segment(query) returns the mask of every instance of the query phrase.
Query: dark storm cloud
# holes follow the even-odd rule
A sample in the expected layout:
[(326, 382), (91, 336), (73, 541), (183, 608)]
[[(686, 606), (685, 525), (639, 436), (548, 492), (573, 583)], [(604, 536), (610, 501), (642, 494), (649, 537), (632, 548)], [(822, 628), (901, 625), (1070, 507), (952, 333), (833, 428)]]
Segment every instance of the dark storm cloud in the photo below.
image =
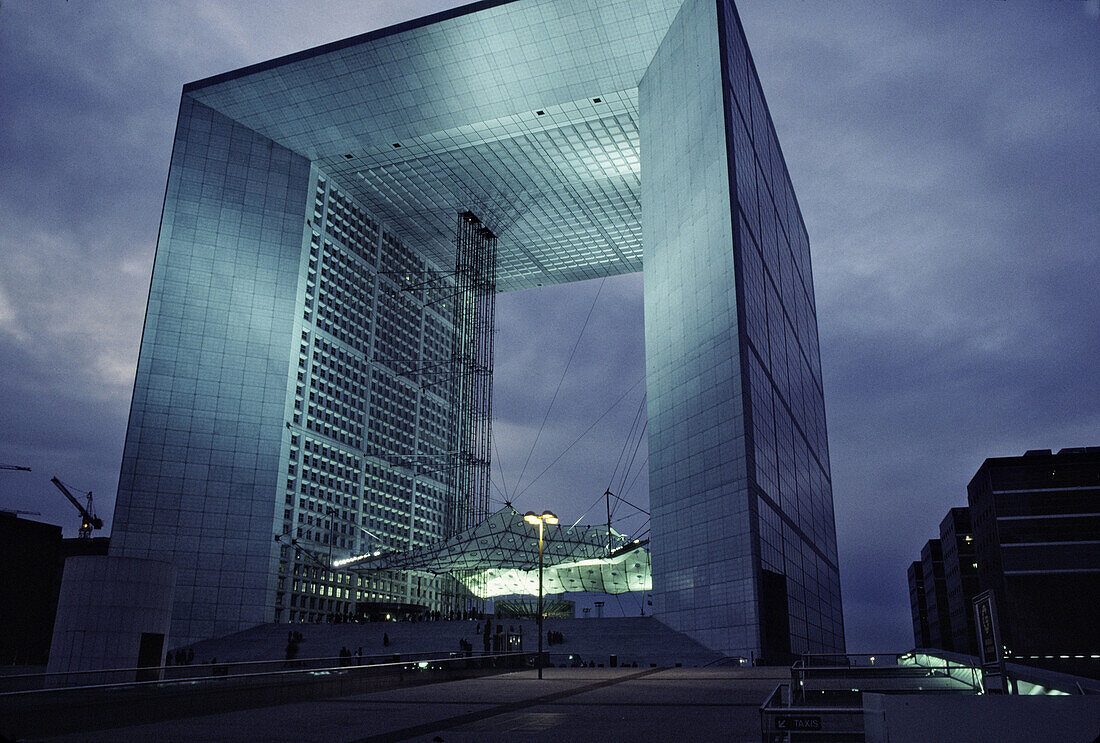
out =
[(396, 9), (389, 3), (338, 3), (326, 9), (354, 27), (340, 31), (325, 14), (302, 14), (299, 3), (271, 2), (258, 10), (231, 3), (153, 3), (9, 0), (0, 5), (0, 353), (0, 463), (32, 466), (32, 474), (0, 472), (0, 507), (42, 512), (45, 519), (71, 527), (74, 514), (47, 481), (55, 474), (78, 489), (94, 491), (109, 529), (146, 296), (180, 91), (183, 83), (360, 31), (441, 9), (441, 3), (418, 2)]
[[(1038, 448), (1100, 443), (1098, 300), (1098, 77), (1100, 38), (1094, 1), (974, 0), (936, 3), (744, 0), (738, 5), (811, 237), (849, 646), (854, 650), (896, 649), (911, 644), (904, 570), (950, 506), (965, 504), (965, 484), (984, 458)], [(34, 466), (34, 474), (0, 473), (0, 507), (42, 511), (54, 523), (74, 524), (67, 506), (47, 483), (50, 474), (97, 493), (101, 517), (111, 510), (180, 88), (187, 81), (425, 14), (456, 3), (326, 2), (305, 7), (296, 2), (140, 4), (78, 0), (5, 0), (0, 15), (0, 462)], [(639, 384), (542, 478), (515, 497), (644, 373), (640, 276), (606, 280), (553, 408), (546, 412), (600, 281), (499, 296), (496, 395), (497, 483), (522, 509), (550, 507), (576, 519), (607, 488), (643, 391)], [(631, 495), (646, 508), (644, 476)], [(585, 521), (599, 521), (601, 505)]]

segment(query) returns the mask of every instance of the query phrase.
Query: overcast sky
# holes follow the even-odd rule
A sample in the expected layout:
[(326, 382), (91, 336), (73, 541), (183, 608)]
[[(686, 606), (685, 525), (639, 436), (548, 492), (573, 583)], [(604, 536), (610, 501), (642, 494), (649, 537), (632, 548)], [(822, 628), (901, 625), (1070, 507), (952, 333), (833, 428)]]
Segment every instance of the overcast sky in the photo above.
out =
[[(1021, 454), (1026, 449), (1100, 444), (1100, 177), (1100, 8), (1095, 0), (740, 0), (740, 12), (811, 238), (849, 651), (900, 649), (912, 646), (905, 570), (950, 506), (966, 505), (965, 485), (986, 457)], [(94, 494), (109, 527), (179, 95), (186, 82), (457, 5), (426, 0), (133, 2), (129, 0), (3, 0), (0, 6), (0, 463), (31, 466), (33, 473), (0, 472), (0, 508), (33, 511), (75, 533), (76, 516), (48, 482), (52, 475)], [(626, 442), (644, 391), (640, 274), (499, 297), (496, 398), (497, 498), (512, 497), (520, 509), (551, 506), (566, 520), (600, 521), (602, 506), (586, 511), (610, 483), (643, 509), (648, 506), (645, 477), (634, 478), (646, 455)], [(619, 398), (621, 402), (552, 467), (553, 460)]]

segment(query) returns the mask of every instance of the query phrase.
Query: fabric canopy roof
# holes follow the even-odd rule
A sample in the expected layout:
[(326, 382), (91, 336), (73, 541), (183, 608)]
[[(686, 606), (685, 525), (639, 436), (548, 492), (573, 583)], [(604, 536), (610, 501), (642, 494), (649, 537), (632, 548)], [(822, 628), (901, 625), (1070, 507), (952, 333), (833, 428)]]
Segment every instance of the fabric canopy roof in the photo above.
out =
[[(509, 595), (538, 595), (538, 528), (524, 521), (523, 515), (510, 507), (505, 507), (474, 527), (435, 544), (407, 552), (377, 552), (334, 562), (334, 567), (361, 572), (381, 570), (408, 570), (452, 575), (481, 598)], [(642, 543), (630, 540), (606, 526), (562, 525), (544, 526), (543, 553), (544, 566), (543, 593), (548, 594), (588, 591), (613, 594), (651, 589), (649, 554)]]

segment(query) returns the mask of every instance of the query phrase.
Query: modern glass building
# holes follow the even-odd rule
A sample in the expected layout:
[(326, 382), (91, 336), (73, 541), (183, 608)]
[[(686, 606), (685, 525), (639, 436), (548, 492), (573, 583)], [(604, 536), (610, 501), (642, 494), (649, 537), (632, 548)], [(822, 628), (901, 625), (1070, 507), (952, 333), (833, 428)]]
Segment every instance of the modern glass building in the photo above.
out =
[[(400, 572), (364, 577), (327, 569), (329, 562), (367, 551), (423, 546), (468, 526), (479, 514), (476, 466), (485, 466), (491, 357), (464, 341), (491, 316), (491, 294), (644, 270), (653, 600), (657, 617), (719, 651), (782, 661), (791, 651), (841, 652), (844, 642), (816, 317), (807, 233), (733, 3), (711, 0), (489, 0), (189, 84), (183, 92), (121, 473), (111, 550), (124, 555), (167, 557), (178, 565), (174, 642), (225, 634), (259, 622), (321, 620), (373, 602), (453, 609), (453, 586), (441, 579)], [(475, 281), (462, 278), (471, 238), (480, 264)]]

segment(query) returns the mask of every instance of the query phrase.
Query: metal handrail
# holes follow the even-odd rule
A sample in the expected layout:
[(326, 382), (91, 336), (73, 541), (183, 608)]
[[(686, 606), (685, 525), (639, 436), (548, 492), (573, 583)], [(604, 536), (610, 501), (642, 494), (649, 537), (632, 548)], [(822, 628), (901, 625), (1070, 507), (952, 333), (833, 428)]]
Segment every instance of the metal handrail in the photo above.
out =
[[(138, 666), (42, 672), (23, 674), (0, 675), (0, 682), (11, 679), (27, 679), (86, 674), (169, 671), (176, 669), (196, 669), (212, 667), (283, 664), (335, 660), (340, 660), (341, 656), (319, 656), (307, 658), (230, 661), (221, 661), (198, 663), (165, 664), (153, 666)], [(465, 658), (464, 651), (438, 650), (440, 651), (422, 651), (407, 653), (378, 653), (351, 657), (351, 666), (366, 665), (355, 661), (372, 658), (382, 658), (407, 657), (411, 660), (421, 660), (412, 656), (431, 656), (446, 652), (454, 658), (461, 654)], [(472, 657), (486, 657), (483, 651), (472, 651), (478, 654)]]
[(770, 706), (777, 695), (780, 695), (780, 700), (782, 703), (782, 690), (790, 686), (789, 684), (783, 683), (779, 683), (760, 706), (760, 710), (763, 711)]
[[(431, 657), (409, 658), (381, 663), (341, 665), (304, 668), (283, 668), (276, 670), (245, 673), (192, 676), (165, 679), (133, 680), (119, 682), (84, 684), (4, 692), (0, 692), (0, 697), (14, 697), (22, 695), (45, 694), (86, 690), (131, 687), (169, 687), (208, 681), (222, 682), (232, 680), (302, 674), (327, 674), (335, 672), (352, 672), (401, 667), (423, 663), (456, 663), (460, 661), (498, 659), (534, 655), (527, 652), (515, 652), (461, 656), (457, 652), (446, 657)], [(122, 669), (104, 669), (25, 675), (32, 678), (36, 676), (46, 677), (51, 676), (126, 673), (146, 671), (152, 672), (164, 669), (159, 666)], [(299, 664), (308, 661), (325, 661), (331, 658), (323, 657), (311, 659), (297, 659), (289, 661), (265, 661), (206, 664), (189, 666), (193, 668), (279, 663)]]
[(783, 690), (791, 688), (791, 684), (781, 683), (772, 691), (759, 708), (761, 739), (763, 743), (772, 743), (777, 740), (776, 734), (784, 737), (792, 731), (776, 730), (779, 720), (785, 717), (803, 717), (813, 715), (821, 716), (821, 720), (842, 718), (840, 721), (850, 723), (851, 727), (828, 727), (821, 730), (804, 730), (799, 732), (804, 735), (812, 735), (819, 731), (825, 736), (848, 735), (862, 735), (862, 724), (855, 719), (862, 720), (863, 707), (843, 706), (806, 706), (795, 704), (793, 697), (788, 701), (783, 700)]
[[(839, 667), (860, 668), (887, 668), (896, 667), (906, 653), (885, 652), (881, 653), (802, 653), (792, 665), (792, 668), (798, 667), (813, 668), (835, 668)], [(843, 660), (843, 663), (825, 664), (810, 664), (814, 659), (834, 659)]]

